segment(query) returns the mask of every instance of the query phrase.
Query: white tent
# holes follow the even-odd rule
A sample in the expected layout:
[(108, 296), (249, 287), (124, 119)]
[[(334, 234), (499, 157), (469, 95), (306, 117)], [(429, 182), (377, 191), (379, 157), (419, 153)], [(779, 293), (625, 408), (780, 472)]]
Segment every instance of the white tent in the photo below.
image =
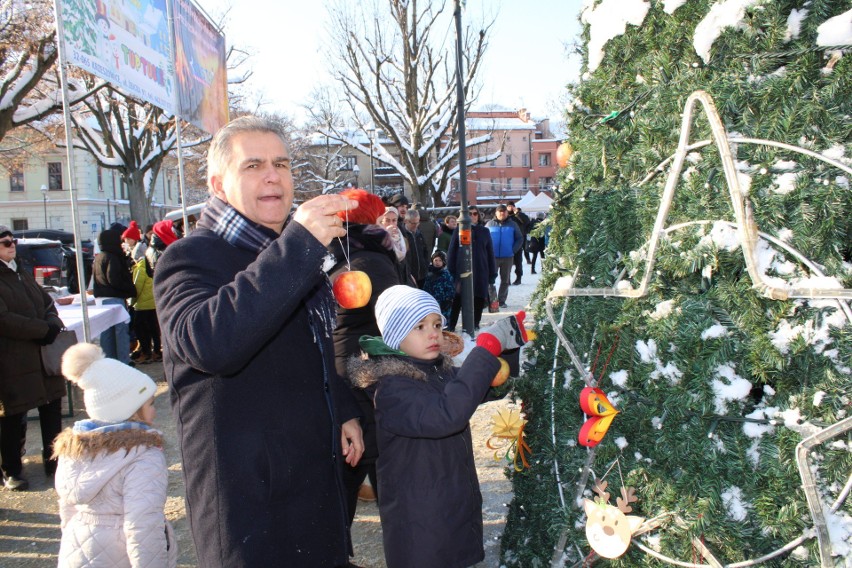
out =
[(525, 209), (527, 204), (531, 203), (535, 198), (535, 194), (531, 191), (527, 191), (527, 193), (521, 198), (515, 202), (516, 207), (521, 207), (519, 208)]
[(531, 213), (548, 212), (553, 201), (549, 196), (542, 192), (534, 196), (529, 191), (523, 198), (515, 203), (515, 206), (519, 208), (526, 213)]

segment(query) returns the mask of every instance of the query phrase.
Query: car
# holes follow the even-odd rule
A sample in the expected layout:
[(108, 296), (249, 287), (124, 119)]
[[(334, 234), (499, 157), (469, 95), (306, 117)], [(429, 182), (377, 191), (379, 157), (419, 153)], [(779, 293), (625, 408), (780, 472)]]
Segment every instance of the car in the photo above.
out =
[(16, 250), (17, 259), (21, 262), (23, 268), (32, 275), (39, 284), (45, 287), (53, 287), (58, 288), (67, 284), (67, 276), (66, 261), (63, 246), (61, 242), (54, 240), (39, 238), (18, 238)]
[[(69, 292), (73, 294), (79, 292), (79, 286), (77, 276), (76, 256), (74, 246), (74, 233), (53, 229), (26, 229), (13, 231), (13, 237), (27, 239), (38, 238), (61, 242), (63, 261), (61, 265), (61, 285), (68, 287)], [(92, 268), (94, 257), (94, 246), (91, 240), (86, 239), (81, 241), (81, 245), (83, 252), (83, 259), (86, 282), (90, 280), (92, 273)]]
[[(41, 238), (60, 241), (64, 245), (73, 249), (75, 245), (74, 240), (74, 233), (55, 229), (26, 229), (13, 231), (14, 238)], [(84, 253), (94, 256), (94, 243), (89, 239), (82, 239), (81, 244)]]

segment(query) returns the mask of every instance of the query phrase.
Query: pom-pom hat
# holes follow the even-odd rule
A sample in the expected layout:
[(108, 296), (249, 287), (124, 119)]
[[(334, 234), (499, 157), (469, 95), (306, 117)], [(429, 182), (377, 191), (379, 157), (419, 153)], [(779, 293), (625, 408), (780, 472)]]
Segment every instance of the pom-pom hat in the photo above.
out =
[(138, 241), (142, 240), (141, 233), (138, 225), (135, 221), (131, 221), (129, 227), (122, 233), (121, 237), (122, 239), (129, 238)]
[(145, 374), (117, 360), (106, 357), (99, 346), (89, 343), (79, 343), (69, 347), (62, 358), (62, 371), (64, 376), (84, 390), (84, 401), (87, 412), (91, 418), (105, 422), (115, 423), (125, 421), (138, 411), (146, 401), (156, 394), (156, 385), (152, 379)]
[(158, 222), (153, 225), (153, 233), (167, 246), (178, 240), (173, 228), (173, 220), (164, 220)]
[(441, 315), (442, 323), (446, 323), (441, 313), (440, 307), (434, 297), (422, 290), (404, 285), (395, 285), (385, 290), (377, 299), (375, 309), (377, 324), (385, 344), (392, 349), (398, 349), (401, 343), (416, 325), (429, 314)]

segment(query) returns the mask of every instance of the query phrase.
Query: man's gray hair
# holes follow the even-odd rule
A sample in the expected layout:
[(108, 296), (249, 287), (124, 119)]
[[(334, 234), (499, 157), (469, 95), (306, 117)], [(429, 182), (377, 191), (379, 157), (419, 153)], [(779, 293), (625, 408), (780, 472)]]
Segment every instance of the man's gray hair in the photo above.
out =
[(419, 221), (421, 216), (419, 211), (415, 209), (409, 209), (406, 213), (406, 220), (411, 221)]
[(287, 148), (288, 133), (280, 122), (265, 118), (251, 115), (246, 115), (233, 120), (220, 129), (214, 136), (209, 148), (207, 157), (208, 181), (211, 176), (223, 173), (227, 167), (232, 157), (232, 145), (234, 136), (244, 133), (255, 132), (276, 134)]

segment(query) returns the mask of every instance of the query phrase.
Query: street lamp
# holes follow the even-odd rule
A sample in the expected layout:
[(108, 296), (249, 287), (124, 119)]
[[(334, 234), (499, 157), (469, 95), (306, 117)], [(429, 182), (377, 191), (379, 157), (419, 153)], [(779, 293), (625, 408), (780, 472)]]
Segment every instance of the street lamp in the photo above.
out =
[(373, 151), (376, 129), (371, 126), (367, 131), (370, 142), (370, 189), (371, 193), (375, 193), (374, 182), (374, 170)]
[(44, 226), (47, 230), (48, 227), (47, 208), (48, 194), (47, 196), (48, 189), (48, 185), (42, 184), (40, 189), (43, 194), (44, 221)]
[(360, 168), (358, 164), (356, 163), (353, 167), (353, 172), (355, 176), (355, 187), (357, 188), (359, 185), (359, 180)]

